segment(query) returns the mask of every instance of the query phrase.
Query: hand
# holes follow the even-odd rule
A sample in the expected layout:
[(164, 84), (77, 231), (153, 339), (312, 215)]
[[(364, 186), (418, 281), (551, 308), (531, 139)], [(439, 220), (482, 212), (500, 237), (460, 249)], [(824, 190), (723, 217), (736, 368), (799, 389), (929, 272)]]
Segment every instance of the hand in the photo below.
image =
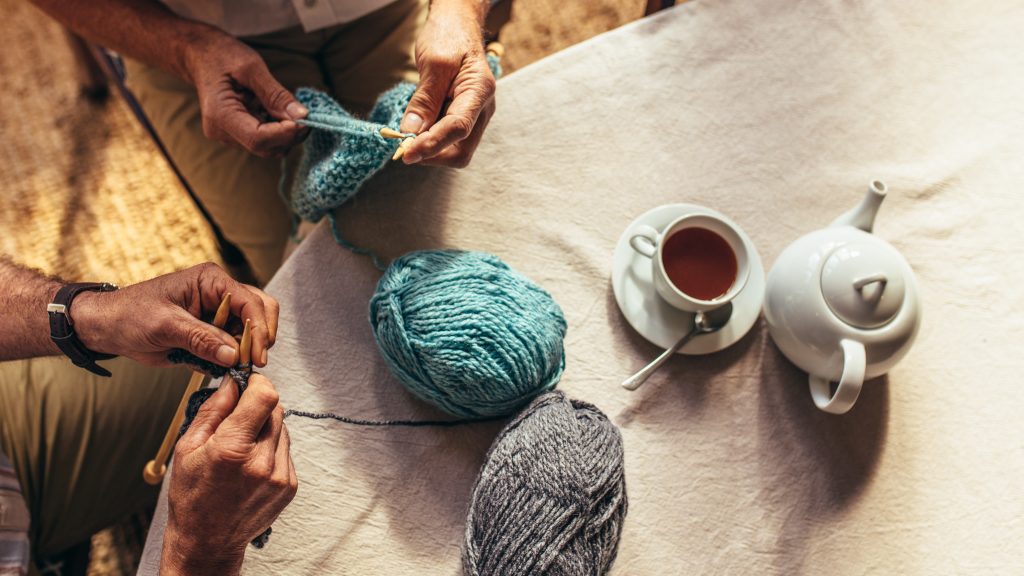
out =
[(294, 145), (302, 141), (309, 130), (294, 122), (308, 115), (308, 111), (270, 73), (265, 63), (256, 51), (235, 38), (220, 33), (193, 42), (190, 46), (187, 68), (191, 80), (196, 88), (201, 108), (204, 134), (207, 138), (240, 147), (260, 157), (282, 157)]
[[(482, 43), (482, 13), (464, 4), (435, 2), (432, 6), (427, 21), (416, 42), (416, 60), (420, 75), (419, 85), (410, 102), (400, 127), (401, 131), (419, 134), (412, 142), (403, 157), (405, 164), (421, 163), (462, 168), (468, 165), (482, 137), (484, 130), (495, 110), (495, 79), (488, 65)], [(449, 98), (451, 103), (441, 118), (443, 106)]]
[(265, 531), (294, 497), (298, 484), (293, 462), (289, 453), (289, 439), (277, 393), (271, 382), (259, 374), (252, 374), (246, 391), (239, 399), (238, 388), (229, 377), (223, 381), (219, 390), (203, 404), (190, 427), (176, 445), (168, 495), (169, 510), (160, 574), (237, 574), (248, 542)]
[(222, 269), (210, 262), (181, 271), (162, 276), (112, 292), (83, 292), (73, 300), (70, 312), (74, 329), (84, 345), (92, 351), (126, 356), (146, 364), (157, 366), (168, 366), (167, 354), (173, 349), (182, 348), (206, 360), (225, 366), (233, 366), (238, 362), (237, 343), (229, 333), (203, 321), (211, 319), (226, 293), (231, 292), (230, 310), (233, 318), (228, 327), (237, 329), (244, 319), (249, 319), (253, 338), (252, 357), (256, 366), (266, 366), (268, 348), (273, 345), (276, 335), (279, 307), (276, 301), (257, 288), (236, 282)]

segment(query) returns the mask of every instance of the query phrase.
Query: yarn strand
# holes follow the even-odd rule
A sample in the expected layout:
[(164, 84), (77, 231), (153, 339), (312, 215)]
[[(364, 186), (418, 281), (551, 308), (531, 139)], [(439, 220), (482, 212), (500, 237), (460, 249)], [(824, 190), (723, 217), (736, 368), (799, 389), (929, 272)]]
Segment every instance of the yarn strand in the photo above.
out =
[(330, 412), (314, 412), (289, 409), (284, 412), (284, 418), (291, 416), (316, 420), (329, 419), (352, 425), (370, 427), (455, 427), (473, 424), (503, 420), (504, 416), (496, 417), (447, 420), (368, 420), (346, 417)]

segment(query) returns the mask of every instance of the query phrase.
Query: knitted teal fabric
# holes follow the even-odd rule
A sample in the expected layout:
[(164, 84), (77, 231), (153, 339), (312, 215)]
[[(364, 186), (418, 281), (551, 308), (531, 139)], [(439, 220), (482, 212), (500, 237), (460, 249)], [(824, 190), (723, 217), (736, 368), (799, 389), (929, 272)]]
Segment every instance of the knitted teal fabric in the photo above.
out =
[(458, 417), (478, 418), (512, 414), (536, 396), (555, 387), (565, 366), (563, 342), (567, 326), (561, 309), (547, 292), (491, 254), (456, 250), (435, 250), (408, 253), (392, 262), (380, 280), (369, 307), (370, 322), (379, 348), (393, 374), (415, 395)]
[[(289, 201), (293, 212), (303, 219), (315, 222), (353, 197), (367, 180), (383, 168), (398, 147), (400, 141), (384, 139), (378, 131), (384, 126), (397, 130), (416, 87), (413, 83), (402, 82), (380, 95), (367, 120), (356, 118), (328, 95), (311, 88), (300, 88), (295, 97), (310, 110), (308, 117), (298, 123), (311, 127), (311, 132), (304, 145), (303, 154), (292, 188)], [(495, 77), (500, 77), (501, 70), (498, 58), (490, 54), (487, 58)]]

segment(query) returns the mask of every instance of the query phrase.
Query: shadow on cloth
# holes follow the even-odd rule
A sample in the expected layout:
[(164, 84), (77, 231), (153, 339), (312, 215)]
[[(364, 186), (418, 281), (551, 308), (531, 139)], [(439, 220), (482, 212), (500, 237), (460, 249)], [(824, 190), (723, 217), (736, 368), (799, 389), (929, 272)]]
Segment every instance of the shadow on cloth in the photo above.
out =
[[(615, 416), (614, 421), (621, 426), (627, 426), (636, 421), (650, 422), (661, 429), (684, 425), (706, 409), (709, 392), (719, 377), (730, 372), (735, 365), (742, 363), (749, 350), (767, 337), (762, 327), (763, 321), (759, 321), (746, 335), (733, 345), (716, 353), (704, 355), (675, 355), (638, 390), (630, 393), (630, 402)], [(628, 372), (621, 375), (623, 381), (661, 353), (663, 349), (651, 343), (629, 326), (618, 307), (609, 284), (606, 307), (608, 317), (617, 319), (626, 325), (624, 331), (632, 352), (629, 357), (641, 359)]]
[[(408, 252), (416, 250), (451, 247), (444, 244), (446, 218), (451, 201), (451, 170), (443, 168), (412, 166), (394, 162), (369, 180), (359, 194), (335, 212), (338, 231), (345, 240), (360, 248), (367, 249), (378, 255), (385, 263)], [(417, 191), (410, 188), (416, 182)], [(422, 189), (429, 189), (431, 193), (423, 193)]]
[(757, 500), (782, 524), (775, 529), (779, 539), (775, 542), (774, 573), (800, 573), (807, 552), (808, 533), (816, 529), (816, 520), (841, 514), (855, 503), (873, 477), (883, 449), (888, 428), (889, 402), (888, 376), (867, 380), (855, 406), (845, 415), (832, 415), (817, 409), (811, 398), (806, 374), (790, 363), (768, 337), (762, 343), (760, 362), (762, 375), (757, 421), (762, 489)]
[[(302, 434), (293, 433), (293, 453), (303, 453), (295, 464), (308, 474), (335, 474), (345, 479), (318, 484), (329, 492), (307, 496), (318, 501), (346, 502), (344, 537), (331, 541), (325, 555), (341, 547), (359, 545), (353, 535), (361, 526), (385, 521), (390, 535), (425, 559), (459, 553), (473, 485), (489, 446), (506, 420), (454, 427), (364, 427), (324, 420), (313, 421), (296, 417), (288, 419), (289, 429), (307, 428)], [(372, 420), (451, 420), (455, 418), (414, 397), (388, 370), (376, 346), (368, 318), (369, 301), (380, 275), (367, 257), (353, 254), (325, 239), (315, 249), (340, 251), (328, 259), (320, 259), (316, 269), (297, 267), (287, 280), (304, 297), (288, 310), (289, 342), (279, 341), (278, 346), (296, 347), (290, 355), (299, 364), (290, 370), (313, 380), (303, 388), (315, 393), (304, 398), (283, 398), (289, 408), (313, 411), (328, 411), (345, 417)], [(450, 196), (447, 171), (395, 165), (374, 177), (367, 189), (338, 211), (338, 227), (343, 237), (356, 246), (372, 250), (386, 262), (411, 250), (442, 247), (446, 211)], [(401, 184), (402, 178), (429, 178), (433, 184), (430, 194), (414, 194)], [(315, 446), (302, 447), (302, 438), (316, 438)], [(345, 494), (330, 494), (344, 485)], [(322, 463), (331, 462), (326, 473)]]

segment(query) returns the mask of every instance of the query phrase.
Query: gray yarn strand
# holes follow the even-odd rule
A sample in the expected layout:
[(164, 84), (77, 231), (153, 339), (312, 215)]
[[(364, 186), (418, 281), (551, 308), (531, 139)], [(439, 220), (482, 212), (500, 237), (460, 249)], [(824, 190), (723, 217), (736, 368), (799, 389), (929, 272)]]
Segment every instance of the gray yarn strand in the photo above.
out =
[(468, 576), (512, 576), (532, 574), (579, 576), (608, 573), (615, 558), (627, 507), (622, 439), (618, 429), (594, 405), (566, 398), (559, 390), (540, 395), (501, 431), (491, 448), (475, 485), (466, 528), (463, 567)]

